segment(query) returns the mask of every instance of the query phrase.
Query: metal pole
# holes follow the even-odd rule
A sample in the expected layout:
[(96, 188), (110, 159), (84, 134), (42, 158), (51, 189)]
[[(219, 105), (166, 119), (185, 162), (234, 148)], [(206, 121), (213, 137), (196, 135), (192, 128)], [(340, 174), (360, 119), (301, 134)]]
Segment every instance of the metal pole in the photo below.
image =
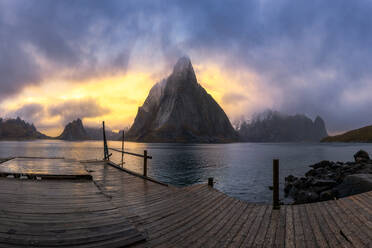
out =
[(273, 209), (280, 209), (279, 198), (279, 159), (274, 159), (273, 162)]
[(123, 158), (124, 160), (124, 131), (123, 129), (122, 140), (122, 147), (121, 162), (122, 167), (124, 163)]
[(143, 174), (146, 178), (147, 176), (147, 156), (148, 158), (147, 154), (147, 150), (144, 150), (144, 163)]

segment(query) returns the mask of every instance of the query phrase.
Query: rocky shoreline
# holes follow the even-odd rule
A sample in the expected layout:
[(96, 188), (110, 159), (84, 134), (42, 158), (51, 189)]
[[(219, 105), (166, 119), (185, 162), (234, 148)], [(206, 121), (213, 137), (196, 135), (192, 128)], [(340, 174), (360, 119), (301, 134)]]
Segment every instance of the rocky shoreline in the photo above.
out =
[(335, 199), (372, 190), (372, 161), (367, 152), (360, 150), (354, 156), (354, 162), (344, 162), (322, 161), (310, 166), (312, 169), (307, 172), (304, 177), (299, 178), (292, 175), (287, 176), (285, 179), (285, 196), (290, 197), (294, 199), (294, 204), (298, 204), (316, 202)]

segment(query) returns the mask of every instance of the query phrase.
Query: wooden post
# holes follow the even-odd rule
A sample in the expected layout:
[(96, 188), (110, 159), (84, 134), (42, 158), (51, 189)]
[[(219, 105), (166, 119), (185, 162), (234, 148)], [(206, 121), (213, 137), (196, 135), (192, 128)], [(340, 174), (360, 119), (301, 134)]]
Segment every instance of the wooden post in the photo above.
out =
[(209, 186), (213, 187), (214, 183), (213, 177), (209, 177), (211, 178), (208, 178), (208, 186)]
[(274, 159), (273, 162), (273, 209), (280, 209), (279, 198), (279, 159)]
[(105, 123), (103, 120), (103, 134), (104, 150), (104, 160), (109, 160), (109, 155), (107, 143), (105, 131)]
[(147, 154), (147, 150), (144, 150), (144, 163), (143, 174), (146, 178), (147, 176), (147, 161), (148, 157)]
[(122, 142), (122, 149), (121, 160), (121, 164), (123, 168), (124, 160), (123, 162), (124, 156), (124, 131), (123, 129)]

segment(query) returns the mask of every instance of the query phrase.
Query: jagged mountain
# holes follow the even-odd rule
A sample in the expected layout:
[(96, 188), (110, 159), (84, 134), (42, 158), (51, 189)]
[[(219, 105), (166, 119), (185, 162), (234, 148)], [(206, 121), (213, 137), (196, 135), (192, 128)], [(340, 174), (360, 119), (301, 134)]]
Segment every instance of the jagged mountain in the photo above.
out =
[(18, 117), (15, 119), (9, 119), (3, 120), (5, 119), (0, 118), (0, 140), (24, 140), (41, 139), (45, 139), (49, 138), (49, 137), (43, 134), (38, 131), (37, 130), (33, 124), (30, 124), (26, 122)]
[[(61, 135), (57, 137), (57, 139), (73, 141), (76, 140), (103, 140), (103, 133), (102, 128), (86, 127), (85, 128), (81, 119), (77, 119), (69, 123), (65, 126), (64, 130)], [(106, 136), (107, 140), (118, 140), (120, 136), (121, 137), (119, 132), (114, 132), (111, 130), (106, 130)]]
[(154, 85), (150, 91), (148, 96), (143, 105), (139, 107), (137, 115), (133, 124), (127, 134), (127, 139), (143, 142), (229, 142), (237, 140), (237, 135), (224, 111), (217, 103), (197, 81), (190, 59), (187, 57), (181, 57), (174, 67), (172, 73), (169, 77)]
[(372, 142), (372, 125), (364, 127), (358, 129), (352, 130), (340, 135), (333, 136), (329, 136), (323, 139), (322, 142), (364, 142), (368, 143)]
[(61, 135), (57, 137), (57, 139), (73, 141), (76, 140), (88, 140), (90, 139), (88, 134), (85, 129), (81, 120), (82, 119), (77, 119), (67, 124), (64, 129)]
[(238, 130), (241, 140), (247, 142), (318, 142), (324, 137), (328, 136), (323, 118), (317, 116), (314, 121), (304, 115), (297, 115), (291, 116), (282, 114), (276, 111), (267, 111), (254, 117), (251, 123), (243, 122)]

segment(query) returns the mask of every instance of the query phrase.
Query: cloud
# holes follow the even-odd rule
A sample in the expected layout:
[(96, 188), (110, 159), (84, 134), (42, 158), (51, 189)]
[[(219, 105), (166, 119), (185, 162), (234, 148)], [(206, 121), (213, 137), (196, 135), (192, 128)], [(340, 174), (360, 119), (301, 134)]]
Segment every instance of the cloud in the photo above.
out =
[[(0, 1), (0, 88), (0, 99), (16, 95), (27, 86), (41, 84), (51, 77), (73, 80), (80, 80), (125, 71), (133, 64), (160, 71), (164, 68), (170, 68), (179, 55), (188, 54), (197, 64), (218, 63), (222, 70), (236, 71), (248, 69), (259, 77), (260, 88), (267, 92), (278, 91), (275, 109), (290, 113), (303, 113), (313, 116), (320, 114), (327, 122), (331, 130), (342, 130), (359, 127), (361, 123), (372, 123), (372, 115), (368, 114), (372, 101), (366, 97), (362, 102), (358, 101), (359, 95), (370, 88), (372, 75), (372, 50), (370, 46), (372, 39), (372, 2), (343, 0), (335, 1), (316, 0), (312, 1), (299, 0), (295, 2), (288, 0), (226, 1), (207, 0), (203, 1), (85, 1), (72, 1), (24, 0)], [(235, 99), (226, 95), (227, 104)], [(349, 92), (354, 92), (353, 96), (344, 97)], [(247, 83), (242, 79), (241, 84)]]
[(35, 103), (30, 103), (32, 104), (26, 104), (19, 108), (17, 110), (10, 114), (10, 115), (14, 116), (19, 117), (27, 121), (34, 122), (44, 117), (45, 111), (45, 109), (43, 105)]
[(78, 118), (92, 118), (102, 116), (111, 112), (108, 108), (103, 107), (99, 104), (93, 99), (83, 99), (79, 100), (70, 100), (48, 107), (48, 114), (52, 117), (59, 116), (65, 125), (69, 122)]
[(238, 104), (243, 101), (246, 101), (248, 99), (245, 95), (237, 93), (227, 93), (223, 95), (222, 99), (221, 99), (223, 104)]

